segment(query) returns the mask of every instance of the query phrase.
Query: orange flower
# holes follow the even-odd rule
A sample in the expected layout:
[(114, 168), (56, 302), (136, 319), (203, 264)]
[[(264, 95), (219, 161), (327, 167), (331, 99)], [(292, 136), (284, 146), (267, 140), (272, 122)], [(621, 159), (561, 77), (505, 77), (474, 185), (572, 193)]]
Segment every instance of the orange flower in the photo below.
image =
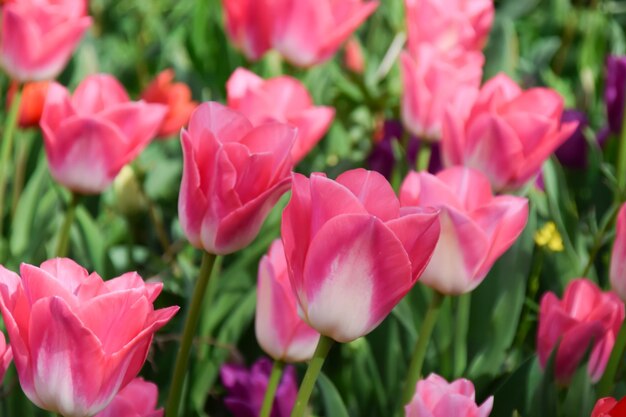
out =
[[(20, 127), (24, 128), (31, 127), (37, 127), (42, 114), (45, 100), (49, 84), (49, 81), (43, 81), (39, 82), (32, 82), (24, 84), (19, 112), (19, 118), (18, 122)], [(14, 96), (17, 91), (18, 86), (15, 82), (10, 85), (7, 95), (7, 109), (11, 104)]]

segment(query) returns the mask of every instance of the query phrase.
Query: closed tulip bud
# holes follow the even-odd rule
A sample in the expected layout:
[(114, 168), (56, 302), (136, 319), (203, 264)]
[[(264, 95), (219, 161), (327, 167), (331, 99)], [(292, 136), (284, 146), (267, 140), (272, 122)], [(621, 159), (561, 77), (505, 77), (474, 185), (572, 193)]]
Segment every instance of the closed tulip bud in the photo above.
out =
[(158, 398), (158, 387), (153, 383), (145, 381), (143, 378), (135, 378), (123, 389), (119, 392), (108, 406), (94, 417), (164, 417), (164, 409), (156, 409)]
[(54, 179), (72, 191), (83, 194), (98, 194), (108, 187), (123, 167), (139, 154), (156, 134), (167, 110), (164, 106), (142, 102), (131, 102), (125, 90), (117, 80), (109, 75), (102, 74), (87, 77), (80, 84), (71, 97), (64, 87), (57, 83), (51, 83), (46, 99), (40, 124), (44, 135), (44, 141), (49, 168)]
[(621, 299), (626, 301), (626, 204), (623, 204), (618, 213), (615, 239), (612, 251), (609, 276), (612, 289), (618, 294)]
[(12, 79), (19, 81), (33, 81), (53, 79), (63, 70), (87, 28), (91, 25), (92, 21), (90, 17), (86, 16), (87, 5), (85, 0), (15, 0), (1, 5), (0, 65)]
[(608, 56), (606, 63), (606, 77), (604, 99), (606, 107), (609, 128), (610, 132), (616, 135), (620, 134), (623, 124), (625, 103), (626, 99), (626, 56)]
[(228, 106), (240, 112), (249, 119), (252, 124), (256, 126), (272, 121), (289, 124), (298, 129), (298, 134), (291, 150), (292, 161), (296, 165), (320, 140), (328, 129), (334, 117), (335, 112), (333, 108), (324, 106), (314, 106), (311, 96), (302, 83), (296, 79), (288, 76), (282, 76), (264, 80), (253, 73), (243, 68), (238, 68), (231, 76), (227, 83)]
[(349, 342), (368, 333), (375, 328), (414, 285), (430, 259), (439, 235), (438, 211), (432, 209), (402, 208), (389, 183), (379, 173), (358, 169), (345, 172), (334, 181), (318, 173), (312, 174), (310, 179), (294, 173), (291, 198), (283, 214), (281, 232), (292, 287), (298, 301), (301, 317), (321, 334), (340, 342)]
[(128, 165), (123, 167), (119, 174), (116, 177), (113, 183), (113, 189), (115, 197), (116, 208), (123, 214), (128, 216), (136, 214), (145, 210), (148, 206), (148, 202), (141, 186), (140, 182), (133, 169)]
[(493, 396), (486, 399), (481, 406), (477, 406), (475, 398), (475, 390), (472, 382), (466, 379), (458, 379), (450, 383), (440, 376), (435, 374), (431, 374), (425, 379), (418, 381), (415, 394), (411, 401), (405, 408), (405, 417), (487, 417), (491, 412), (493, 404)]
[(363, 74), (365, 69), (365, 60), (362, 48), (358, 41), (354, 37), (346, 42), (345, 46), (344, 57), (344, 66), (351, 71), (356, 74)]
[(105, 282), (96, 272), (91, 274), (70, 259), (58, 258), (44, 262), (40, 267), (24, 264), (20, 267), (21, 277), (0, 266), (0, 309), (7, 328), (21, 387), (28, 398), (39, 407), (66, 417), (78, 417), (93, 416), (107, 406), (121, 389), (128, 385), (142, 368), (155, 332), (167, 323), (179, 309), (174, 307), (155, 310), (153, 304), (162, 289), (162, 284), (146, 284), (137, 273), (128, 273)]
[(563, 100), (555, 91), (545, 88), (534, 88), (524, 91), (512, 80), (505, 75), (501, 74), (486, 82), (481, 89), (468, 117), (460, 116), (450, 109), (446, 112), (443, 125), (442, 148), (443, 159), (446, 166), (464, 165), (476, 168), (488, 176), (494, 189), (500, 191), (520, 188), (538, 175), (544, 162), (575, 130), (578, 125), (577, 121), (562, 123)]
[[(18, 116), (18, 123), (21, 128), (38, 127), (43, 110), (45, 100), (50, 82), (48, 81), (26, 83), (22, 88), (22, 94)], [(12, 83), (8, 91), (7, 98), (7, 109), (11, 104), (18, 87), (17, 83)]]
[(214, 254), (228, 254), (247, 246), (257, 235), (263, 222), (271, 209), (282, 195), (288, 190), (291, 179), (290, 174), (292, 167), (290, 152), (296, 136), (296, 128), (274, 122), (255, 127), (240, 113), (216, 103), (203, 103), (195, 110), (191, 117), (188, 130), (183, 130), (181, 134), (183, 153), (183, 173), (178, 206), (181, 226), (190, 242), (195, 246)]
[(493, 196), (488, 179), (476, 170), (460, 167), (455, 167), (440, 172), (436, 175), (423, 172), (411, 172), (403, 182), (400, 193), (400, 200), (403, 207), (420, 206), (432, 206), (440, 209), (441, 236), (431, 260), (422, 275), (421, 282), (444, 294), (459, 295), (472, 291), (481, 283), (495, 262), (515, 241), (525, 227), (528, 216), (528, 199), (511, 196)]
[(280, 240), (276, 240), (272, 244), (267, 255), (263, 257), (259, 265), (257, 299), (255, 323), (256, 337), (263, 350), (275, 360), (290, 362), (306, 361), (312, 357), (319, 339), (319, 334), (305, 323), (298, 315), (297, 303), (289, 279), (283, 245)]
[(567, 385), (591, 344), (591, 352), (587, 369), (592, 381), (597, 382), (604, 372), (615, 342), (615, 338), (624, 319), (624, 304), (614, 292), (603, 292), (590, 280), (581, 277), (570, 282), (564, 292), (563, 299), (559, 300), (554, 293), (548, 292), (541, 298), (537, 339), (537, 348), (540, 364), (545, 367), (553, 350), (557, 348), (554, 364), (554, 375), (560, 383)]

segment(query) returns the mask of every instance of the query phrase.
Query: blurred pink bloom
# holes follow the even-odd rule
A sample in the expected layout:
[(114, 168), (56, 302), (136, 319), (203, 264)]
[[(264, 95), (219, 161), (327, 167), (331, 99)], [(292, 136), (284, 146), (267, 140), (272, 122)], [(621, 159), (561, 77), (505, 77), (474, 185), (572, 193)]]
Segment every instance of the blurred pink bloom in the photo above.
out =
[(403, 207), (420, 206), (432, 206), (441, 210), (440, 218), (441, 234), (432, 258), (422, 275), (421, 282), (443, 294), (458, 295), (472, 291), (481, 283), (495, 262), (515, 241), (525, 227), (528, 216), (528, 201), (524, 198), (509, 196), (493, 196), (488, 179), (478, 171), (462, 167), (453, 167), (433, 175), (426, 172), (410, 172), (403, 182), (400, 193), (400, 200)]
[(515, 189), (524, 185), (538, 175), (543, 163), (576, 129), (578, 122), (560, 123), (563, 110), (563, 100), (555, 91), (545, 88), (533, 88), (523, 92), (518, 85), (504, 74), (500, 74), (483, 85), (467, 119), (455, 113), (453, 109), (448, 109), (444, 118), (442, 142), (443, 161), (446, 166), (463, 165), (476, 168), (488, 176), (493, 188), (498, 191)]
[(20, 81), (31, 81), (53, 79), (63, 70), (84, 33), (93, 21), (87, 15), (87, 5), (85, 0), (14, 0), (6, 2), (1, 6), (0, 65), (12, 79)]
[(418, 381), (415, 394), (411, 402), (405, 408), (405, 417), (487, 417), (491, 412), (493, 404), (493, 396), (486, 399), (480, 407), (476, 404), (474, 387), (471, 381), (464, 379), (459, 379), (449, 383), (439, 375), (431, 374), (425, 379)]
[(352, 38), (347, 41), (345, 45), (344, 58), (344, 63), (347, 68), (354, 73), (359, 74), (363, 74), (365, 67), (365, 60), (362, 48), (358, 41), (354, 38)]
[(33, 403), (42, 408), (69, 417), (82, 417), (95, 415), (109, 404), (120, 389), (124, 388), (137, 374), (144, 364), (154, 333), (168, 322), (179, 309), (174, 307), (155, 310), (153, 304), (162, 289), (162, 284), (146, 284), (135, 271), (104, 282), (96, 272), (90, 273), (70, 259), (57, 258), (44, 262), (39, 268), (28, 264), (21, 264), (21, 276), (0, 266), (0, 307), (7, 329), (22, 390)]
[(94, 417), (164, 417), (164, 409), (157, 410), (158, 392), (158, 388), (156, 384), (148, 382), (141, 378), (135, 378), (123, 389), (119, 391), (111, 403)]
[(4, 334), (0, 331), (0, 385), (2, 385), (2, 381), (7, 370), (13, 358), (12, 350), (9, 344), (7, 344)]
[(154, 103), (166, 105), (168, 107), (168, 111), (162, 123), (158, 133), (158, 137), (165, 137), (179, 133), (180, 129), (186, 126), (189, 120), (191, 114), (198, 104), (192, 100), (192, 95), (189, 86), (181, 82), (173, 82), (176, 73), (171, 69), (166, 69), (159, 73), (149, 86), (142, 92), (142, 99), (149, 103)]
[(447, 54), (437, 51), (433, 46), (425, 44), (419, 46), (414, 56), (406, 52), (401, 55), (401, 71), (403, 83), (403, 90), (401, 112), (404, 125), (409, 132), (425, 140), (434, 141), (440, 140), (443, 120), (447, 107), (456, 117), (464, 118), (468, 115), (471, 108), (471, 104), (477, 95), (481, 80), (484, 57), (480, 52), (466, 52), (451, 54)]
[(64, 86), (53, 82), (49, 87), (40, 124), (43, 132), (47, 159), (51, 173), (55, 180), (71, 190), (83, 194), (94, 194), (102, 192), (112, 182), (123, 166), (132, 161), (145, 147), (156, 134), (167, 111), (166, 106), (142, 102), (131, 102), (122, 85), (110, 75), (102, 74), (87, 77), (80, 84), (72, 97)]
[(626, 203), (620, 209), (617, 218), (616, 232), (615, 239), (612, 251), (609, 276), (612, 288), (619, 296), (623, 301), (626, 300)]
[(298, 129), (296, 140), (291, 150), (292, 161), (296, 164), (315, 146), (327, 131), (334, 117), (335, 112), (333, 108), (324, 106), (314, 106), (311, 96), (302, 83), (293, 77), (282, 76), (264, 80), (255, 74), (243, 68), (238, 68), (231, 76), (227, 82), (228, 106), (240, 112), (249, 119), (255, 127), (273, 120), (292, 125)]
[(439, 234), (438, 211), (414, 207), (402, 208), (389, 183), (377, 172), (357, 169), (342, 173), (335, 182), (318, 173), (312, 174), (310, 179), (294, 173), (291, 199), (283, 214), (281, 232), (292, 287), (298, 300), (300, 315), (308, 324), (322, 334), (340, 342), (347, 342), (367, 334), (377, 326), (413, 286), (424, 269), (434, 250)]
[(413, 53), (421, 44), (429, 44), (443, 52), (448, 52), (456, 50), (471, 51), (481, 51), (487, 40), (494, 16), (494, 9), (493, 0), (405, 0), (407, 18), (408, 40), (409, 48)]
[(274, 359), (289, 362), (307, 361), (312, 357), (319, 339), (319, 334), (305, 323), (298, 315), (297, 302), (289, 280), (284, 250), (281, 240), (277, 239), (272, 244), (267, 255), (263, 257), (259, 265), (257, 299), (255, 323), (256, 337), (263, 350)]
[(289, 188), (292, 165), (290, 151), (296, 137), (296, 129), (284, 124), (274, 122), (255, 127), (240, 113), (214, 102), (202, 103), (192, 114), (188, 129), (181, 132), (184, 164), (178, 207), (181, 226), (190, 242), (195, 246), (214, 254), (228, 254), (244, 248), (256, 237), (264, 220), (277, 201)]
[(584, 277), (569, 282), (561, 301), (553, 292), (547, 292), (541, 299), (537, 340), (537, 348), (540, 364), (545, 367), (552, 352), (558, 346), (555, 359), (554, 370), (556, 379), (562, 383), (568, 383), (586, 352), (588, 347), (592, 344), (591, 354), (588, 365), (588, 372), (593, 382), (597, 382), (603, 374), (620, 327), (624, 319), (624, 304), (614, 292), (603, 292), (592, 282)]
[(230, 39), (244, 54), (249, 60), (258, 60), (271, 48), (271, 44), (274, 14), (275, 14), (274, 6), (275, 0), (222, 0), (222, 3), (225, 15), (226, 29)]

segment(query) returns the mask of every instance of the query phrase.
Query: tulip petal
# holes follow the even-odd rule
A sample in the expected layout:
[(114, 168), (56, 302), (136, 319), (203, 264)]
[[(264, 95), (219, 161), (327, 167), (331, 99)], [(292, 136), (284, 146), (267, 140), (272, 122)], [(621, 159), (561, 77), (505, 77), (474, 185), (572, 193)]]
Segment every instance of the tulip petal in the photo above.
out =
[(46, 146), (52, 146), (56, 138), (54, 133), (58, 130), (63, 122), (76, 114), (71, 101), (71, 98), (66, 88), (55, 82), (50, 84), (46, 96), (40, 123), (42, 129), (44, 133), (44, 139), (46, 142)]
[(315, 146), (322, 138), (329, 128), (335, 115), (335, 111), (332, 107), (319, 106), (307, 109), (300, 112), (289, 117), (289, 123), (298, 128), (298, 135), (291, 151), (292, 159), (295, 165), (302, 160)]
[[(254, 73), (242, 67), (238, 67), (229, 78), (226, 84), (227, 100), (228, 107), (239, 111), (241, 100), (248, 94), (263, 85), (264, 81), (263, 79)], [(249, 113), (243, 111), (244, 115)]]
[(361, 169), (355, 169), (343, 173), (337, 177), (336, 182), (348, 188), (359, 200), (365, 209), (371, 214), (378, 217), (384, 222), (398, 217), (400, 205), (394, 191), (388, 181), (378, 172)]
[(190, 137), (195, 148), (201, 156), (208, 153), (203, 150), (203, 143), (204, 131), (211, 132), (221, 143), (233, 141), (238, 142), (247, 134), (252, 130), (252, 126), (248, 120), (241, 114), (215, 102), (207, 102), (199, 105), (191, 116), (188, 129)]
[(107, 74), (97, 74), (86, 77), (79, 85), (76, 89), (72, 97), (72, 102), (74, 107), (79, 114), (88, 115), (94, 115), (108, 108), (131, 101), (124, 88), (119, 81), (112, 76)]
[(615, 235), (615, 239), (612, 250), (611, 256), (610, 271), (609, 275), (612, 289), (619, 295), (622, 300), (626, 300), (626, 203), (620, 209), (618, 214)]

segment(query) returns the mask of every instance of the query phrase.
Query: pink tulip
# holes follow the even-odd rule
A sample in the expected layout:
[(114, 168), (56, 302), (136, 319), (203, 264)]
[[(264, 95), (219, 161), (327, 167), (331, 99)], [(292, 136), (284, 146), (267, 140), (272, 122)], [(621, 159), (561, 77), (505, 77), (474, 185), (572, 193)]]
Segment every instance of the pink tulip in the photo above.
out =
[(405, 0), (407, 20), (409, 50), (414, 51), (420, 44), (429, 44), (441, 51), (446, 52), (455, 50), (474, 51), (481, 51), (487, 40), (494, 16), (494, 9), (493, 0)]
[(20, 81), (27, 81), (53, 79), (63, 70), (87, 28), (91, 25), (92, 21), (90, 17), (86, 16), (87, 9), (86, 0), (12, 0), (4, 3), (1, 7), (2, 19), (0, 41), (0, 64), (11, 78)]
[(403, 182), (400, 194), (400, 200), (403, 207), (418, 206), (432, 206), (440, 209), (441, 236), (431, 260), (422, 275), (421, 282), (444, 294), (457, 295), (472, 291), (481, 283), (495, 262), (515, 241), (525, 227), (528, 216), (528, 199), (511, 196), (493, 196), (488, 179), (478, 171), (462, 167), (452, 167), (435, 175), (425, 172), (411, 172)]
[(275, 14), (273, 23), (273, 34), (272, 45), (278, 51), (289, 61), (295, 65), (305, 67), (318, 64), (331, 58), (340, 47), (378, 6), (378, 1), (348, 0), (275, 0)]
[(71, 97), (66, 89), (58, 83), (50, 84), (40, 123), (44, 136), (45, 149), (52, 176), (60, 183), (75, 192), (85, 194), (96, 194), (102, 192), (113, 180), (122, 168), (136, 157), (156, 134), (167, 111), (167, 107), (159, 104), (148, 104), (142, 101), (131, 102), (123, 87), (112, 76), (103, 74), (86, 77), (81, 83)]
[(226, 30), (230, 39), (244, 54), (249, 60), (257, 60), (263, 56), (271, 47), (272, 32), (274, 15), (273, 0), (222, 0), (223, 10), (224, 8)]
[(459, 379), (449, 383), (439, 375), (431, 374), (425, 379), (418, 381), (415, 394), (412, 400), (405, 408), (405, 417), (487, 417), (491, 412), (493, 404), (493, 396), (486, 399), (481, 406), (477, 406), (475, 398), (475, 390), (472, 382), (466, 379)]
[(117, 278), (105, 281), (95, 272), (91, 274), (70, 259), (58, 258), (44, 262), (39, 268), (28, 264), (21, 264), (21, 276), (0, 266), (0, 309), (7, 328), (21, 387), (29, 399), (39, 407), (69, 417), (93, 416), (107, 406), (119, 391), (132, 381), (144, 364), (154, 333), (171, 319), (179, 307), (155, 310), (152, 304), (161, 291), (162, 283), (146, 284), (137, 273), (127, 273)]
[(556, 148), (571, 136), (579, 122), (560, 123), (563, 110), (563, 100), (555, 91), (545, 88), (534, 88), (523, 92), (516, 83), (502, 73), (484, 84), (467, 118), (460, 117), (451, 110), (446, 113), (443, 126), (442, 151), (445, 166), (464, 165), (476, 168), (488, 176), (494, 189), (501, 191), (519, 188), (534, 178), (540, 171), (542, 164)]
[(401, 69), (403, 84), (402, 108), (401, 106), (403, 123), (409, 132), (426, 140), (435, 141), (440, 140), (443, 120), (446, 108), (452, 107), (455, 115), (460, 116), (469, 114), (469, 105), (477, 94), (481, 81), (484, 58), (480, 52), (467, 52), (451, 54), (443, 54), (430, 45), (420, 45), (414, 57), (404, 51), (401, 57)]
[(305, 323), (298, 315), (297, 302), (290, 283), (283, 245), (280, 240), (275, 240), (271, 246), (267, 255), (263, 257), (259, 266), (256, 314), (255, 323), (256, 337), (263, 350), (274, 359), (289, 362), (307, 361), (312, 357), (319, 339), (319, 334)]
[(626, 417), (626, 397), (624, 397), (618, 401), (612, 397), (605, 397), (599, 399), (596, 403), (591, 413), (591, 417)]
[(344, 55), (344, 64), (347, 69), (356, 74), (363, 74), (365, 70), (365, 59), (362, 48), (358, 41), (354, 37), (346, 42), (345, 46)]
[(322, 334), (340, 342), (347, 342), (369, 333), (384, 319), (416, 282), (431, 256), (439, 235), (438, 211), (432, 209), (402, 208), (389, 183), (378, 173), (361, 169), (344, 172), (335, 182), (318, 173), (312, 174), (310, 179), (294, 173), (291, 198), (283, 214), (281, 232), (292, 287), (298, 301), (300, 316), (312, 327)]
[(616, 234), (612, 252), (609, 276), (612, 288), (619, 296), (623, 301), (626, 300), (626, 203), (620, 209), (617, 217)]
[(190, 242), (195, 246), (215, 254), (228, 254), (247, 246), (256, 236), (266, 216), (281, 196), (288, 190), (292, 166), (290, 151), (296, 136), (296, 129), (286, 125), (274, 122), (255, 127), (241, 114), (217, 103), (202, 103), (192, 114), (188, 130), (183, 130), (181, 135), (184, 163), (179, 202), (179, 215), (182, 228)]
[(148, 382), (141, 378), (135, 378), (123, 389), (118, 393), (110, 404), (105, 409), (98, 413), (95, 417), (164, 417), (164, 409), (157, 410), (158, 392), (158, 388), (155, 383)]
[(2, 381), (7, 370), (13, 358), (11, 347), (7, 343), (4, 334), (0, 331), (0, 385), (2, 385)]
[(562, 301), (558, 299), (554, 293), (548, 291), (541, 299), (537, 340), (537, 349), (540, 363), (544, 368), (553, 350), (558, 346), (555, 358), (554, 371), (556, 379), (562, 383), (568, 383), (591, 343), (592, 346), (588, 366), (588, 372), (593, 382), (597, 382), (603, 374), (615, 342), (615, 338), (624, 319), (624, 304), (614, 292), (603, 292), (590, 280), (581, 277), (570, 282), (565, 290)]
[(314, 106), (311, 96), (302, 83), (296, 79), (288, 76), (283, 76), (270, 79), (266, 81), (244, 68), (238, 68), (231, 76), (227, 83), (228, 106), (240, 112), (249, 119), (252, 124), (256, 126), (272, 121), (289, 124), (297, 128), (298, 132), (296, 139), (291, 151), (292, 160), (296, 165), (315, 146), (327, 131), (334, 117), (334, 108), (323, 106)]

